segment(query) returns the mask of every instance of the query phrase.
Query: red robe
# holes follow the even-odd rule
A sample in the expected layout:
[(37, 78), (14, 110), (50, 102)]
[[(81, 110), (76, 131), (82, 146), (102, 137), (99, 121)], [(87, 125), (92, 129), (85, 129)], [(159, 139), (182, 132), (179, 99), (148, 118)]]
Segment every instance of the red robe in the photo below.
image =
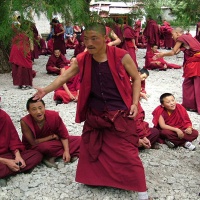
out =
[(54, 25), (54, 35), (55, 33), (54, 38), (53, 49), (56, 50), (54, 49), (59, 49), (64, 56), (66, 54), (66, 50), (64, 38), (64, 33), (57, 36), (55, 35), (58, 33), (62, 32), (62, 28), (61, 30), (62, 24), (56, 24), (58, 25)]
[(170, 24), (166, 22), (163, 24), (164, 25), (160, 27), (160, 31), (162, 36), (164, 40), (164, 47), (167, 48), (172, 48), (174, 45), (174, 41), (172, 37), (172, 33), (171, 33), (173, 29), (170, 25)]
[(150, 50), (152, 45), (155, 44), (159, 47), (160, 45), (160, 33), (158, 25), (156, 22), (157, 21), (152, 20), (148, 20), (148, 21), (143, 33), (144, 35), (145, 37), (146, 35), (147, 41), (147, 53)]
[(39, 55), (47, 55), (47, 48), (46, 41), (42, 38), (40, 38), (39, 43)]
[(195, 38), (200, 42), (200, 31), (198, 34), (198, 30), (200, 27), (200, 23), (199, 21), (196, 25), (196, 34)]
[[(179, 69), (182, 67), (180, 66), (175, 64), (169, 63), (168, 63), (162, 58), (157, 58), (155, 61), (153, 58), (156, 54), (157, 53), (159, 53), (159, 51), (157, 51), (154, 53), (152, 50), (146, 53), (145, 62), (145, 68), (150, 70), (154, 69), (158, 69), (162, 70), (164, 69), (164, 65), (167, 65), (167, 68), (172, 69), (172, 68), (175, 69)], [(161, 63), (158, 64), (154, 63), (157, 61)]]
[(51, 74), (52, 73), (60, 74), (60, 70), (53, 68), (55, 66), (58, 68), (63, 68), (69, 64), (70, 63), (69, 60), (67, 60), (65, 56), (61, 54), (60, 55), (58, 58), (53, 54), (49, 57), (47, 64), (46, 63), (46, 68), (47, 72)]
[(39, 43), (38, 36), (38, 31), (34, 23), (32, 23), (31, 28), (32, 29), (34, 38), (33, 37), (34, 48), (32, 52), (31, 51), (32, 60), (40, 58), (39, 57), (39, 52), (38, 41)]
[[(22, 120), (27, 124), (31, 131), (35, 139), (40, 138), (46, 137), (53, 134), (57, 134), (60, 138), (64, 139), (68, 139), (69, 143), (69, 151), (71, 156), (78, 156), (79, 154), (80, 138), (81, 140), (80, 136), (70, 136), (67, 129), (58, 113), (54, 111), (46, 110), (45, 113), (45, 121), (44, 125), (42, 129), (39, 129), (39, 128), (34, 120), (30, 114), (27, 115), (20, 120)], [(63, 145), (62, 144), (60, 140), (52, 140), (40, 143), (36, 145), (32, 146), (29, 143), (25, 136), (23, 134), (22, 139), (22, 141), (28, 150), (29, 149), (33, 149), (37, 150), (47, 157), (58, 157), (63, 155), (64, 151)]]
[[(77, 97), (78, 91), (80, 88), (80, 77), (78, 73), (77, 75), (73, 77), (66, 83), (68, 88), (73, 95)], [(62, 100), (62, 102), (66, 104), (72, 101), (67, 93), (64, 89), (62, 85), (61, 87), (56, 90), (55, 91), (54, 96), (54, 100)], [(66, 70), (71, 66), (66, 66), (65, 68)]]
[[(80, 147), (80, 153), (76, 176), (76, 181), (89, 185), (104, 186), (109, 186), (129, 190), (142, 191), (146, 191), (146, 187), (144, 171), (141, 161), (139, 158), (137, 145), (139, 137), (136, 133), (134, 120), (127, 119), (126, 115), (129, 114), (124, 111), (112, 111), (100, 114), (96, 113), (94, 111), (88, 110), (88, 106), (87, 101), (89, 97), (91, 89), (91, 70), (92, 56), (87, 52), (77, 55), (78, 64), (80, 69), (81, 85), (77, 108), (76, 118), (76, 122), (85, 121), (82, 136), (82, 141)], [(107, 46), (107, 55), (109, 67), (113, 76), (114, 81), (123, 100), (127, 107), (130, 108), (132, 101), (132, 91), (129, 76), (122, 65), (121, 60), (127, 52), (118, 48)]]
[[(189, 127), (192, 127), (192, 124), (190, 119), (186, 110), (182, 105), (178, 104), (176, 104), (176, 107), (174, 111), (169, 115), (167, 111), (161, 106), (159, 106), (152, 112), (153, 116), (153, 121), (154, 126), (160, 129), (161, 129), (159, 125), (159, 117), (162, 116), (166, 124), (173, 127), (181, 129), (184, 132), (185, 129)], [(182, 139), (178, 138), (177, 132), (176, 134), (175, 132), (168, 130), (162, 129), (161, 132), (161, 138), (166, 139), (167, 139), (173, 143), (177, 146), (183, 145), (188, 141), (192, 142), (194, 140), (198, 137), (198, 131), (194, 130), (193, 128), (192, 133), (191, 135), (184, 133), (184, 136)]]
[(28, 85), (32, 86), (33, 75), (32, 72), (32, 64), (30, 48), (30, 44), (28, 36), (22, 33), (18, 33), (13, 39), (11, 49), (9, 61), (12, 65), (12, 69), (13, 85), (17, 85), (20, 86), (24, 85)]
[(124, 43), (123, 44), (122, 49), (127, 50), (130, 55), (137, 67), (138, 69), (138, 66), (136, 58), (135, 47), (132, 41), (134, 38), (135, 40), (135, 35), (134, 31), (130, 26), (126, 25), (124, 25), (123, 30)]
[[(26, 151), (24, 146), (21, 141), (20, 142), (19, 136), (14, 125), (9, 116), (6, 112), (0, 109), (0, 157), (3, 158), (11, 159), (15, 159), (14, 153), (17, 148), (20, 152), (21, 156), (24, 160), (26, 164), (26, 168), (21, 169), (21, 172), (28, 170), (34, 167), (38, 164), (39, 164), (42, 158), (42, 156), (39, 152), (35, 151)], [(0, 178), (3, 178), (7, 176), (16, 174), (17, 173), (12, 171), (4, 164), (0, 163)]]
[(48, 40), (47, 45), (47, 50), (48, 54), (53, 54), (53, 46), (54, 40), (51, 38), (52, 39)]
[(135, 23), (134, 27), (135, 37), (135, 44), (138, 45), (138, 40), (141, 29), (141, 21), (139, 20), (138, 19)]
[(181, 50), (184, 52), (184, 58), (183, 77), (185, 77), (182, 87), (183, 87), (183, 100), (182, 105), (186, 108), (196, 110), (200, 115), (200, 92), (199, 88), (200, 82), (200, 66), (199, 68), (200, 62), (200, 43), (194, 38), (192, 36), (183, 34), (176, 40), (182, 42)]

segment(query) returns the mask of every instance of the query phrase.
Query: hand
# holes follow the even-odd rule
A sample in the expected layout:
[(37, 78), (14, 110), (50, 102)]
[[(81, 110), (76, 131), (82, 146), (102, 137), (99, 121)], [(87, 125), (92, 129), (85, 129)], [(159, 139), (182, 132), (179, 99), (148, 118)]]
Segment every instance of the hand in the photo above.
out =
[(140, 92), (140, 97), (146, 100), (148, 100), (147, 94), (142, 92)]
[(135, 51), (138, 51), (138, 49), (136, 45), (135, 47)]
[(32, 96), (34, 96), (33, 100), (40, 100), (46, 95), (46, 91), (45, 93), (44, 88), (41, 88), (35, 87), (33, 88), (39, 90)]
[(178, 136), (178, 138), (182, 139), (184, 137), (184, 133), (179, 129), (177, 128), (176, 132)]
[(69, 151), (64, 151), (63, 155), (63, 159), (65, 163), (71, 162), (70, 161), (71, 157), (69, 153)]
[(106, 45), (111, 46), (116, 46), (112, 44), (114, 43), (113, 42), (110, 42)]
[(20, 168), (16, 163), (16, 161), (12, 159), (8, 159), (6, 162), (7, 167), (11, 170), (11, 171), (16, 172), (20, 170)]
[(139, 144), (140, 146), (138, 147), (145, 147), (143, 148), (147, 149), (151, 148), (151, 144), (149, 140), (145, 137), (141, 139), (139, 139)]
[(77, 95), (74, 100), (74, 102), (77, 102), (78, 100), (78, 95)]
[(159, 58), (164, 57), (164, 55), (161, 51), (160, 53), (155, 53), (155, 54), (152, 59), (155, 60), (157, 60)]
[(71, 100), (75, 100), (75, 96), (70, 93), (69, 96)]
[(192, 134), (192, 129), (193, 128), (189, 127), (183, 131), (187, 134)]
[(58, 135), (57, 134), (53, 134), (52, 137), (52, 139), (57, 140), (59, 140), (60, 139)]
[[(16, 156), (15, 161), (18, 165), (21, 169), (22, 168), (26, 167), (26, 166), (25, 162), (21, 156)], [(21, 163), (21, 165), (18, 164)]]
[(132, 103), (128, 117), (131, 118), (133, 118), (137, 115), (138, 111), (137, 105), (133, 104)]

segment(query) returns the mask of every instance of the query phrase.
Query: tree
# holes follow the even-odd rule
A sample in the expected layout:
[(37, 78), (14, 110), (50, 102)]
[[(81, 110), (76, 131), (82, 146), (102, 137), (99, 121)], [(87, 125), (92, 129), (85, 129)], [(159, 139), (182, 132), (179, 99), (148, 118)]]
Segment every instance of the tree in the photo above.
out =
[(0, 73), (10, 72), (11, 68), (8, 62), (10, 48), (10, 44), (13, 33), (12, 27), (13, 19), (13, 15), (14, 11), (18, 11), (21, 15), (22, 20), (24, 19), (32, 21), (33, 19), (32, 12), (36, 13), (39, 17), (41, 13), (47, 14), (45, 15), (51, 20), (53, 15), (58, 13), (62, 15), (62, 19), (67, 19), (73, 22), (85, 23), (89, 20), (90, 16), (89, 7), (90, 0), (75, 0), (77, 1), (71, 0), (28, 0), (30, 1), (24, 0), (0, 0), (0, 11), (1, 15), (0, 24), (1, 24), (0, 29)]

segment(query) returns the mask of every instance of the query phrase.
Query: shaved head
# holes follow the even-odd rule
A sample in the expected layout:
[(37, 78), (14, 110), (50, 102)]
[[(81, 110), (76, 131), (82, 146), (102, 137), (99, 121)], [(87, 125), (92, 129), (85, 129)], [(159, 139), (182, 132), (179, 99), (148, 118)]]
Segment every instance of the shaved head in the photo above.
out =
[(172, 32), (175, 32), (183, 34), (184, 32), (182, 28), (178, 27), (176, 28), (174, 28)]

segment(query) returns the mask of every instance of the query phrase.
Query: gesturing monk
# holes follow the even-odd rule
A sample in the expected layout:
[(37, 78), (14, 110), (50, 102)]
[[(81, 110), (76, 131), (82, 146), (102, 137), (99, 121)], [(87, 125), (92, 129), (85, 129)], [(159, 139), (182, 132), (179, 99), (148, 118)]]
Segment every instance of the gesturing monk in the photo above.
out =
[(34, 150), (25, 150), (25, 148), (21, 141), (20, 142), (19, 136), (13, 123), (11, 119), (7, 113), (1, 109), (0, 110), (0, 186), (5, 186), (6, 184), (6, 180), (2, 178), (4, 178), (8, 176), (18, 174), (16, 173), (24, 172), (34, 167), (41, 162), (42, 158), (42, 156), (38, 151)]
[[(38, 92), (35, 95), (35, 99), (41, 99), (43, 96), (59, 87), (77, 73), (80, 72), (81, 83), (76, 115), (76, 122), (79, 123), (85, 121), (83, 129), (78, 166), (77, 165), (76, 181), (82, 183), (89, 185), (114, 187), (128, 190), (139, 191), (139, 200), (147, 200), (148, 198), (144, 170), (142, 163), (138, 155), (138, 135), (135, 129), (135, 122), (133, 119), (137, 114), (138, 110), (137, 107), (140, 94), (140, 89), (141, 81), (136, 66), (128, 53), (124, 50), (111, 46), (106, 45), (106, 32), (104, 24), (92, 23), (84, 29), (84, 41), (87, 51), (80, 54), (70, 68), (67, 70), (52, 83), (48, 86), (44, 88), (38, 88)], [(132, 86), (130, 83), (130, 75), (132, 79)]]
[(175, 28), (172, 32), (173, 39), (174, 39), (176, 43), (172, 51), (159, 53), (155, 56), (155, 59), (160, 58), (166, 56), (171, 56), (175, 55), (178, 51), (183, 51), (184, 55), (183, 68), (183, 74), (184, 80), (182, 85), (183, 95), (182, 105), (188, 110), (190, 111), (194, 111), (198, 112), (199, 115), (200, 113), (200, 91), (199, 87), (200, 83), (200, 66), (199, 68), (200, 62), (200, 43), (194, 38), (190, 35), (188, 35), (184, 34), (182, 29), (180, 28)]
[(80, 140), (80, 136), (69, 136), (67, 129), (58, 113), (54, 111), (49, 110), (45, 110), (45, 105), (43, 100), (39, 101), (34, 100), (31, 97), (27, 102), (26, 106), (29, 114), (21, 119), (21, 127), (23, 135), (22, 140), (27, 149), (34, 149), (40, 151), (44, 156), (44, 163), (49, 167), (57, 167), (54, 160), (58, 157), (62, 157), (65, 163), (75, 160), (73, 159), (78, 156), (79, 152)]

